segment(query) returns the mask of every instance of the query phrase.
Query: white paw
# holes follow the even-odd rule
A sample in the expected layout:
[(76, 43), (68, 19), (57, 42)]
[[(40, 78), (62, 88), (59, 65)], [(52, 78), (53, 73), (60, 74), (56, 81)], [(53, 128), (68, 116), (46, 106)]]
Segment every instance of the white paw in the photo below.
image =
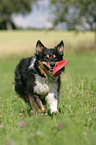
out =
[(53, 110), (50, 109), (50, 113), (53, 114), (54, 113), (58, 113), (58, 110), (57, 109)]

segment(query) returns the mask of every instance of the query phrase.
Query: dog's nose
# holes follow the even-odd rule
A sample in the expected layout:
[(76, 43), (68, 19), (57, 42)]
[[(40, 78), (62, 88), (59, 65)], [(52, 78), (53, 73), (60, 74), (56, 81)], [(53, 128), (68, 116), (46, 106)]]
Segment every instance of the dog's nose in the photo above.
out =
[(55, 63), (54, 62), (50, 62), (50, 66), (53, 68), (55, 65)]

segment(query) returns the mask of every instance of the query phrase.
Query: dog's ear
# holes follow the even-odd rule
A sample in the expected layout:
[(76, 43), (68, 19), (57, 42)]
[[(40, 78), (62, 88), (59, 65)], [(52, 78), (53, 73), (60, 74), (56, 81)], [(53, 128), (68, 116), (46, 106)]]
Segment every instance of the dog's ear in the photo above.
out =
[(45, 48), (41, 41), (39, 39), (36, 44), (36, 54), (38, 55), (43, 52), (44, 48)]
[(64, 44), (63, 40), (55, 47), (60, 55), (63, 55), (64, 48)]

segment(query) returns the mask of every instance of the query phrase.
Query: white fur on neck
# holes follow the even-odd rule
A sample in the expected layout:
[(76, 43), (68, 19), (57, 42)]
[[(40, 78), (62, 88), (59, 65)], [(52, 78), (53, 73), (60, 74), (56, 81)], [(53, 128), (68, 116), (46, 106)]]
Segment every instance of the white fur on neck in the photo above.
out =
[(47, 77), (42, 77), (38, 75), (40, 74), (35, 74), (35, 80), (36, 78), (35, 83), (36, 84), (34, 88), (34, 92), (38, 94), (39, 95), (44, 95), (42, 96), (46, 95), (51, 92), (57, 93), (58, 86), (57, 82), (57, 78), (56, 80), (49, 80), (49, 78)]
[(30, 64), (29, 69), (34, 69), (34, 64), (36, 60), (36, 57), (33, 57), (31, 62), (31, 66)]

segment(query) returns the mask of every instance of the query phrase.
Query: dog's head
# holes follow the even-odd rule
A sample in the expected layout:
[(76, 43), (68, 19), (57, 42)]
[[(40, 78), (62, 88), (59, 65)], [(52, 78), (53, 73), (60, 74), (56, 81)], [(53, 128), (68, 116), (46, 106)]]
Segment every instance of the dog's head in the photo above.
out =
[(64, 44), (62, 40), (58, 45), (53, 48), (48, 49), (42, 44), (40, 40), (38, 40), (36, 46), (36, 56), (38, 61), (38, 65), (41, 72), (44, 76), (48, 75), (52, 75), (53, 71), (53, 67), (57, 66), (56, 65), (56, 63), (57, 63), (62, 60), (63, 60), (63, 54)]

